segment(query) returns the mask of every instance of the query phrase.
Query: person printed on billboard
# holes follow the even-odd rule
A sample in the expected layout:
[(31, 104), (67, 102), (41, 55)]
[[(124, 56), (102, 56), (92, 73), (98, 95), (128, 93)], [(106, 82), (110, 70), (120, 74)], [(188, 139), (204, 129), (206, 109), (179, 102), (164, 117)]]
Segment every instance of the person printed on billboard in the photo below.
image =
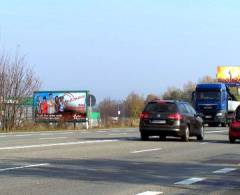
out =
[(37, 101), (36, 114), (41, 114), (41, 105), (42, 101), (41, 103), (41, 97), (39, 96), (37, 96)]
[(47, 114), (48, 107), (47, 103), (46, 96), (43, 97), (43, 102), (41, 104), (41, 114)]
[(60, 101), (58, 96), (56, 96), (55, 99), (55, 111), (57, 114), (60, 110)]
[(62, 112), (60, 113), (64, 112), (65, 103), (64, 100), (64, 96), (62, 96), (61, 95), (59, 104), (60, 108), (59, 106), (59, 112)]
[(54, 114), (55, 112), (55, 102), (54, 102), (52, 93), (50, 93), (49, 96), (49, 100), (47, 101), (48, 109), (48, 114)]

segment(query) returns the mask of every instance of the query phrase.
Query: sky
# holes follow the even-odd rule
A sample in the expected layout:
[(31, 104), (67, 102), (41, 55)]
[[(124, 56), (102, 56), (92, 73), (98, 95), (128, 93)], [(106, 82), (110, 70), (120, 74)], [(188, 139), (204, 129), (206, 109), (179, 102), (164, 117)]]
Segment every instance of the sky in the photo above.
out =
[(216, 66), (228, 65), (235, 66), (240, 65), (240, 21), (240, 1), (236, 0), (135, 0), (45, 0), (38, 1), (25, 0), (10, 0), (0, 2), (0, 46), (4, 51), (13, 55), (17, 52), (24, 56), (27, 64), (31, 66), (42, 82), (41, 90), (88, 90), (95, 95), (98, 102), (107, 97), (117, 100), (123, 100), (131, 91), (147, 97), (149, 93), (160, 95), (169, 87), (175, 87), (180, 88), (189, 81), (196, 82), (205, 75), (216, 77)]

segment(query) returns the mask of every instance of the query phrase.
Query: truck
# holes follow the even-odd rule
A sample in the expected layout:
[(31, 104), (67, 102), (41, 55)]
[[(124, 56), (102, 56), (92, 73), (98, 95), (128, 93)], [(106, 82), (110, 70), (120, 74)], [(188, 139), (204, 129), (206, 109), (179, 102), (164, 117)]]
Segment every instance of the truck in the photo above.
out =
[(197, 113), (201, 114), (202, 118), (203, 118), (204, 124), (208, 124), (210, 126), (218, 126), (220, 125), (225, 127), (226, 126), (230, 123), (234, 116), (234, 112), (240, 103), (237, 99), (236, 96), (231, 93), (230, 88), (231, 87), (238, 87), (239, 83), (204, 83), (200, 84), (197, 84), (196, 87), (195, 92), (194, 90), (192, 98), (193, 102), (193, 105)]

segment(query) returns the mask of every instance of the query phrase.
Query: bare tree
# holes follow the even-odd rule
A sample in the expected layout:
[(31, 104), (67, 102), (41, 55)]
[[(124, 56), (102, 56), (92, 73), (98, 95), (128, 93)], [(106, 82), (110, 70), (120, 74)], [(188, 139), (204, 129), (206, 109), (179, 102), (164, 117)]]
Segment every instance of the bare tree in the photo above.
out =
[(21, 110), (21, 104), (24, 99), (28, 97), (32, 97), (33, 91), (39, 89), (40, 85), (40, 81), (35, 75), (32, 69), (27, 67), (24, 57), (21, 57), (17, 55), (13, 58), (5, 55), (1, 55), (0, 58), (0, 113), (1, 129), (7, 131), (13, 129), (18, 126), (20, 118)]
[(151, 94), (147, 95), (147, 96), (145, 100), (145, 104), (149, 103), (148, 102), (158, 98), (158, 96), (154, 94)]
[(127, 116), (130, 118), (135, 119), (139, 118), (139, 116), (144, 107), (144, 98), (141, 96), (133, 92), (129, 94), (126, 99), (124, 103), (125, 104), (125, 108)]
[(210, 77), (212, 76), (205, 75), (207, 76), (203, 76), (200, 80), (199, 78), (199, 83), (216, 83), (217, 81), (217, 79), (215, 78)]
[(182, 99), (188, 102), (191, 102), (192, 96), (193, 91), (195, 91), (196, 85), (196, 84), (191, 81), (189, 81), (183, 86), (183, 90)]
[(163, 99), (172, 100), (181, 100), (183, 97), (183, 91), (181, 89), (174, 87), (169, 87), (166, 92), (163, 93), (162, 97)]
[(101, 118), (104, 125), (105, 125), (109, 122), (109, 118), (112, 117), (117, 116), (118, 106), (118, 105), (117, 101), (113, 100), (110, 99), (110, 98), (106, 98), (100, 102), (98, 106), (98, 108), (97, 108), (100, 113)]

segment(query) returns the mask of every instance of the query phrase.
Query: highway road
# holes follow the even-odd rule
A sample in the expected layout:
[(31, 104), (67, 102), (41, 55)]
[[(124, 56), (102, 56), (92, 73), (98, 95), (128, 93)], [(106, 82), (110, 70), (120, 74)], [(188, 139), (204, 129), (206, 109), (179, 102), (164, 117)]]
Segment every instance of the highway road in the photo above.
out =
[(228, 143), (228, 128), (211, 128), (205, 127), (205, 140), (201, 142), (194, 137), (188, 142), (183, 142), (179, 139), (175, 138), (170, 138), (165, 141), (160, 141), (156, 136), (148, 141), (140, 141), (138, 129), (83, 130), (75, 131), (44, 132), (28, 133), (20, 133), (0, 134), (0, 194), (19, 195), (39, 194), (74, 195), (149, 195), (166, 194), (181, 195), (210, 194), (214, 195), (223, 194), (240, 194), (240, 142), (233, 144)]

